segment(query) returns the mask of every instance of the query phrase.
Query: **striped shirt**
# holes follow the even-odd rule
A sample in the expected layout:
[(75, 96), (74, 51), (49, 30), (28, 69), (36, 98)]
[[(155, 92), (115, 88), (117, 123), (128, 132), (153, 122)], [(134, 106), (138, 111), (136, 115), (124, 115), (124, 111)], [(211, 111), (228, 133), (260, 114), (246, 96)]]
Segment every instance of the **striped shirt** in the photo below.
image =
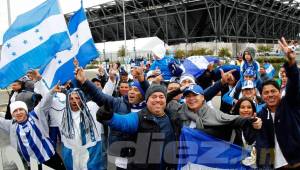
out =
[(16, 130), (18, 143), (18, 148), (19, 150), (22, 154), (26, 161), (30, 162), (30, 157), (35, 159), (40, 163), (42, 163), (48, 160), (55, 154), (55, 150), (52, 143), (50, 139), (46, 137), (43, 130), (41, 129), (42, 127), (40, 122), (35, 112), (33, 111), (28, 114), (28, 119), (27, 121), (23, 123), (19, 123)]

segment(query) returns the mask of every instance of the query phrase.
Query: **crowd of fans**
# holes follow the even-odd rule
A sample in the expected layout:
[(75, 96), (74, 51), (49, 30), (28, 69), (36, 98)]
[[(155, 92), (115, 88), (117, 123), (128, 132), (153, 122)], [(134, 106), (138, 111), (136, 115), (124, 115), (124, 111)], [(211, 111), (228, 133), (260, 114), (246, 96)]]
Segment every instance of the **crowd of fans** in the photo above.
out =
[[(254, 48), (246, 48), (240, 58), (234, 63), (215, 66), (211, 62), (201, 76), (196, 77), (183, 71), (171, 56), (154, 55), (154, 62), (133, 66), (130, 71), (126, 71), (119, 63), (111, 64), (108, 69), (99, 66), (97, 76), (89, 80), (82, 68), (78, 67), (78, 62), (74, 59), (74, 76), (76, 81), (69, 81), (62, 85), (58, 84), (50, 90), (37, 70), (31, 70), (26, 77), (13, 83), (5, 118), (0, 118), (0, 128), (9, 133), (11, 145), (15, 147), (20, 154), (26, 166), (30, 166), (30, 159), (36, 159), (40, 164), (44, 164), (55, 169), (136, 169), (160, 170), (167, 169), (177, 169), (177, 162), (178, 147), (182, 126), (200, 130), (212, 136), (237, 145), (249, 150), (252, 154), (242, 160), (244, 165), (254, 169), (265, 169), (300, 168), (300, 77), (295, 58), (295, 50), (288, 45), (283, 37), (279, 44), (287, 59), (280, 69), (278, 79), (274, 80), (275, 70), (269, 62), (259, 63), (255, 60), (256, 52)], [(220, 94), (220, 108), (216, 108), (210, 100)]]

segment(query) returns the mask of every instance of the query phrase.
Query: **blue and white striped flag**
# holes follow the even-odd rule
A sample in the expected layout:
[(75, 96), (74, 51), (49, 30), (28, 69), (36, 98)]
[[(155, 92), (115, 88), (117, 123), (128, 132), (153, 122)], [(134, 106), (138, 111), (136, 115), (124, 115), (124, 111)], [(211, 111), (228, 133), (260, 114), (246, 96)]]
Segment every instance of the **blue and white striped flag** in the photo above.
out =
[(249, 152), (245, 151), (239, 146), (221, 140), (208, 135), (203, 132), (199, 130), (183, 127), (181, 133), (180, 140), (179, 159), (178, 166), (178, 170), (187, 170), (210, 169), (246, 169), (248, 168), (242, 164), (242, 159), (249, 155)]
[(273, 79), (275, 75), (275, 71), (276, 73), (275, 69), (272, 64), (268, 63), (265, 63), (263, 66), (266, 72), (266, 76), (267, 75), (269, 79)]
[(9, 28), (4, 35), (0, 61), (0, 88), (6, 87), (14, 81), (25, 75), (28, 70), (38, 68), (49, 62), (58, 51), (62, 51), (71, 48), (71, 44), (64, 16), (61, 13), (57, 0), (48, 0), (35, 8), (17, 17), (14, 23)]
[(94, 44), (88, 23), (86, 17), (83, 7), (81, 7), (70, 19), (68, 26), (69, 31), (71, 36), (72, 47), (71, 51), (68, 50), (57, 53), (55, 57), (51, 61), (42, 71), (42, 75), (46, 82), (48, 86), (52, 88), (55, 85), (59, 82), (64, 83), (70, 80), (74, 80), (74, 69), (73, 60), (75, 56), (79, 62), (80, 66), (83, 67), (91, 61), (99, 56), (99, 54)]
[(187, 73), (192, 75), (196, 78), (202, 75), (207, 68), (208, 64), (214, 62), (212, 63), (217, 63), (218, 61), (219, 60), (215, 57), (209, 56), (192, 56), (187, 58), (186, 58), (183, 63), (181, 67), (183, 69), (184, 73)]

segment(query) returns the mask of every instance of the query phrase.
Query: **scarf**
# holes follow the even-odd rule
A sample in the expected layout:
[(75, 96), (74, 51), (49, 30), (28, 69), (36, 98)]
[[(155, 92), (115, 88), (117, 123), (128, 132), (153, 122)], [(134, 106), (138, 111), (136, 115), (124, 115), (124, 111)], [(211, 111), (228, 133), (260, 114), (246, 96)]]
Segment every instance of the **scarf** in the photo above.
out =
[(221, 111), (210, 108), (204, 101), (203, 105), (196, 113), (189, 110), (187, 105), (185, 104), (183, 104), (182, 108), (179, 112), (184, 120), (187, 120), (187, 122), (194, 121), (196, 124), (196, 128), (199, 129), (204, 129), (204, 126), (216, 126), (229, 124), (237, 118), (240, 116), (236, 115), (231, 115), (223, 113)]
[(137, 104), (132, 104), (131, 107), (131, 112), (137, 112), (141, 110), (146, 107), (146, 101), (145, 100)]
[(67, 95), (66, 104), (67, 105), (65, 110), (63, 114), (62, 125), (62, 135), (69, 139), (74, 139), (75, 136), (74, 121), (71, 114), (72, 114), (69, 98), (72, 93), (76, 93), (80, 98), (81, 105), (80, 110), (80, 129), (81, 135), (82, 145), (84, 145), (90, 141), (93, 142), (97, 141), (96, 140), (96, 136), (94, 135), (99, 135), (93, 118), (87, 105), (87, 101), (83, 93), (80, 89), (76, 88), (68, 91)]

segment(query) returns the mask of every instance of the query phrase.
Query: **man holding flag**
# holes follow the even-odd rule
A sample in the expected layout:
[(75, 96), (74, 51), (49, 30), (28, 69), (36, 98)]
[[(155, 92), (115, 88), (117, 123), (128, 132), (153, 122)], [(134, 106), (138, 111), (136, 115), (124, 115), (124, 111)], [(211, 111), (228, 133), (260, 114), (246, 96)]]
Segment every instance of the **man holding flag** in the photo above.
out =
[[(63, 111), (59, 113), (55, 112), (49, 112), (50, 119), (57, 120), (53, 125), (57, 125), (54, 127), (50, 127), (50, 132), (58, 132), (58, 127), (62, 137), (62, 157), (67, 169), (103, 169), (102, 150), (101, 132), (103, 126), (96, 122), (95, 114), (98, 107), (97, 105), (86, 101), (85, 95), (78, 89), (74, 88), (74, 89), (69, 90), (67, 96), (64, 96), (64, 104), (60, 105), (64, 107)], [(53, 87), (58, 82), (64, 83), (69, 80), (73, 80), (74, 76), (73, 72), (70, 70), (74, 70), (74, 65), (77, 67), (83, 67), (99, 55), (95, 47), (83, 7), (82, 0), (81, 3), (81, 8), (73, 14), (69, 21), (68, 28), (71, 38), (72, 46), (71, 50), (66, 50), (58, 53), (45, 68), (41, 70), (43, 79), (43, 86)], [(52, 136), (56, 136), (54, 133)]]

